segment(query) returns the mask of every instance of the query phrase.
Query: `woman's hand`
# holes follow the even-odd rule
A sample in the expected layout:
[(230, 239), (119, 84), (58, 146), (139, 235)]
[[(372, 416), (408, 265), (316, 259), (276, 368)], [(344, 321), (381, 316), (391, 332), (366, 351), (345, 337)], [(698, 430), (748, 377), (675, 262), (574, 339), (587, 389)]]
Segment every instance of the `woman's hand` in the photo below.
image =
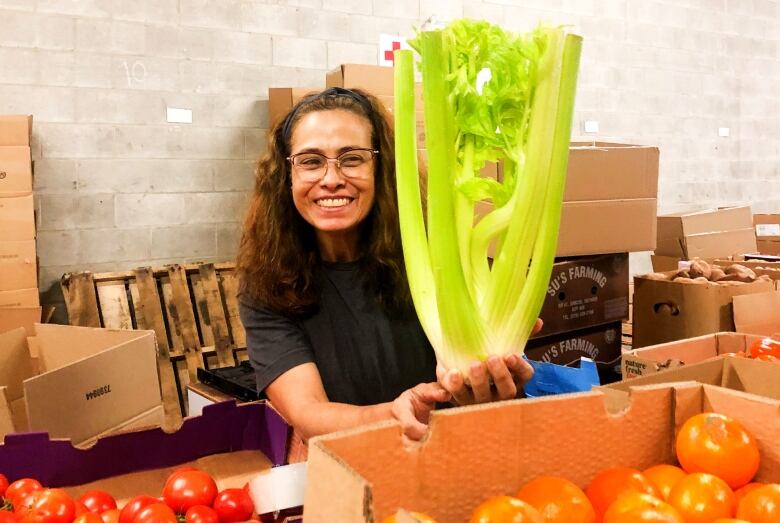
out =
[(446, 402), (451, 400), (451, 395), (438, 383), (423, 383), (405, 391), (393, 401), (391, 410), (393, 417), (399, 421), (401, 425), (405, 442), (418, 441), (423, 438), (427, 431), (430, 412), (434, 409), (437, 402)]
[[(515, 398), (525, 383), (533, 377), (533, 367), (518, 354), (512, 353), (503, 357), (493, 356), (489, 357), (486, 362), (473, 362), (469, 368), (468, 385), (461, 372), (455, 369), (447, 369), (437, 364), (437, 378), (442, 387), (451, 394), (454, 402), (460, 405), (466, 405)], [(532, 334), (539, 332), (543, 324), (542, 320), (538, 319), (534, 327)]]

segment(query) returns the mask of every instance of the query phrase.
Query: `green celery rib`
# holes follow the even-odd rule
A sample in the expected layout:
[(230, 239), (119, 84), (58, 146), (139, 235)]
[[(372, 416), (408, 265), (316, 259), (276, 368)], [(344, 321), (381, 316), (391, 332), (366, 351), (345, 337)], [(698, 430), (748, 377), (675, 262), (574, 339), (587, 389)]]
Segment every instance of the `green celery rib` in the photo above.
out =
[[(491, 281), (485, 301), (486, 311), (486, 323), (490, 328), (498, 330), (502, 329), (511, 311), (517, 302), (526, 283), (527, 273), (544, 209), (544, 202), (549, 183), (547, 178), (552, 157), (552, 138), (555, 124), (554, 115), (557, 99), (560, 69), (556, 66), (563, 34), (561, 30), (549, 30), (546, 49), (539, 64), (539, 81), (533, 96), (529, 134), (523, 170), (517, 173), (515, 191), (517, 197), (505, 238), (504, 247), (494, 261)], [(501, 340), (506, 345), (507, 340)]]
[(422, 66), (426, 137), (429, 161), (428, 186), (428, 207), (429, 249), (436, 286), (436, 295), (442, 328), (443, 346), (436, 352), (447, 368), (456, 367), (467, 375), (469, 363), (475, 359), (482, 360), (486, 359), (487, 334), (480, 316), (468, 290), (460, 262), (460, 252), (457, 233), (452, 223), (456, 220), (453, 185), (456, 167), (455, 148), (455, 121), (449, 106), (446, 80), (448, 59), (445, 50), (441, 31), (428, 31), (421, 34), (421, 53), (424, 58)]
[(557, 246), (569, 153), (572, 120), (582, 42), (582, 37), (570, 34), (565, 36), (561, 52), (559, 82), (557, 86), (558, 95), (554, 121), (553, 154), (550, 169), (550, 181), (544, 205), (544, 213), (526, 283), (516, 306), (502, 329), (500, 339), (513, 340), (514, 347), (524, 347), (529, 337), (546, 295)]
[(413, 57), (412, 50), (396, 50), (395, 55), (394, 87), (395, 95), (395, 152), (399, 217), (405, 264), (413, 302), (424, 331), (434, 347), (441, 346), (442, 340), (441, 328), (436, 300), (436, 293), (423, 216), (416, 148), (416, 135)]
[[(470, 250), (474, 217), (474, 202), (460, 191), (455, 190), (455, 225), (457, 232), (460, 262), (468, 289), (474, 303), (478, 303), (477, 291), (474, 284), (470, 259)], [(462, 168), (456, 180), (455, 187), (459, 186), (475, 176), (474, 157), (474, 136), (465, 136), (465, 142)]]

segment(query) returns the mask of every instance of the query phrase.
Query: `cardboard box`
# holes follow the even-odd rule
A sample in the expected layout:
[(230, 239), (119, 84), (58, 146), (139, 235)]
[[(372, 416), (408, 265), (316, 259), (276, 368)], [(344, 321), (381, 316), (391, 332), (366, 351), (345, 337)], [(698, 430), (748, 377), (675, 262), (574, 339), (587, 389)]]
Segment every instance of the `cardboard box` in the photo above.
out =
[(32, 115), (0, 115), (0, 146), (30, 146), (30, 142), (33, 118)]
[(759, 253), (776, 256), (780, 256), (780, 214), (756, 214), (753, 217), (757, 240), (757, 248)]
[(38, 288), (28, 288), (30, 289), (25, 289), (5, 291), (0, 291), (0, 309), (11, 307), (12, 308), (20, 308), (40, 307), (39, 292)]
[(34, 239), (36, 235), (33, 198), (32, 193), (24, 196), (0, 198), (0, 242), (25, 240)]
[[(569, 160), (556, 257), (654, 250), (656, 241), (656, 224), (658, 165), (659, 150), (655, 147), (596, 142), (587, 144), (573, 142), (570, 147)], [(479, 202), (474, 212), (480, 218), (492, 210), (492, 206), (485, 202)]]
[(53, 437), (70, 439), (78, 445), (92, 440), (97, 436), (123, 428), (140, 418), (146, 423), (162, 424), (162, 414), (157, 365), (155, 336), (153, 331), (111, 330), (48, 324), (36, 324), (34, 340), (38, 348), (38, 364), (41, 374), (33, 375), (34, 364), (27, 343), (27, 336), (23, 327), (0, 336), (0, 349), (10, 361), (2, 366), (7, 375), (1, 382), (8, 386), (8, 394), (14, 416), (14, 424), (17, 431), (46, 431)]
[(670, 281), (653, 280), (637, 275), (634, 279), (633, 317), (633, 347), (638, 348), (712, 333), (735, 330), (732, 302), (734, 296), (745, 294), (769, 292), (774, 289), (774, 282), (760, 280), (750, 283), (738, 285), (724, 285), (715, 283), (699, 284), (689, 284)]
[(31, 193), (33, 189), (32, 167), (30, 147), (26, 146), (0, 146), (0, 197), (20, 196)]
[(231, 402), (206, 407), (202, 416), (186, 419), (180, 429), (170, 434), (156, 428), (113, 435), (100, 439), (89, 449), (76, 449), (68, 441), (52, 440), (41, 434), (15, 434), (6, 436), (4, 445), (0, 445), (0, 467), (11, 481), (24, 477), (34, 477), (49, 487), (64, 487), (74, 497), (96, 487), (106, 490), (116, 497), (120, 505), (133, 496), (140, 494), (159, 495), (168, 474), (182, 465), (189, 464), (210, 472), (215, 478), (220, 489), (235, 487), (239, 488), (262, 471), (285, 463), (286, 446), (289, 428), (282, 418), (268, 405), (261, 403), (237, 406)]
[(734, 319), (737, 332), (766, 336), (772, 336), (780, 340), (780, 290), (772, 292), (735, 296), (733, 300)]
[(750, 207), (733, 207), (731, 208), (713, 209), (688, 213), (678, 213), (658, 217), (657, 240), (655, 254), (688, 260), (695, 258), (705, 259), (730, 256), (736, 254), (756, 252), (756, 246)]
[(632, 387), (676, 382), (691, 381), (723, 387), (734, 390), (763, 396), (775, 399), (780, 399), (780, 365), (751, 359), (722, 356), (688, 365), (678, 366), (607, 385), (605, 387), (626, 392)]
[(633, 378), (653, 374), (682, 366), (688, 366), (729, 354), (745, 351), (753, 341), (761, 337), (757, 335), (729, 332), (722, 332), (635, 349), (623, 353), (621, 366), (623, 379)]
[(584, 488), (600, 470), (617, 465), (644, 469), (659, 463), (675, 463), (674, 442), (678, 424), (703, 411), (717, 411), (739, 420), (757, 439), (764, 455), (755, 481), (780, 481), (777, 434), (780, 423), (780, 401), (713, 386), (688, 383), (633, 388), (631, 394), (604, 388), (588, 393), (509, 401), (433, 412), (428, 439), (411, 449), (403, 447), (398, 423), (383, 423), (315, 438), (310, 443), (305, 510), (306, 523), (380, 521), (400, 508), (424, 512), (439, 521), (467, 521), (472, 510), (490, 495), (514, 493), (528, 481), (541, 475), (562, 476)]
[(542, 329), (534, 338), (538, 338), (603, 324), (623, 320), (628, 317), (628, 293), (629, 285), (628, 256), (625, 252), (617, 254), (600, 255), (558, 260), (553, 266), (552, 272), (545, 299), (540, 314), (544, 324)]
[(269, 102), (268, 115), (268, 130), (273, 129), (279, 121), (283, 119), (295, 104), (302, 98), (309, 94), (322, 91), (322, 87), (301, 87), (297, 88), (285, 87), (273, 87), (268, 89)]
[(0, 334), (22, 327), (26, 330), (27, 336), (34, 336), (34, 324), (42, 322), (42, 307), (15, 307), (13, 308), (4, 308), (0, 309)]
[(598, 370), (601, 383), (610, 383), (620, 379), (621, 345), (622, 322), (614, 322), (606, 324), (544, 337), (530, 339), (526, 346), (525, 353), (528, 359), (568, 366), (577, 366), (582, 357), (587, 357), (595, 361)]
[(14, 290), (38, 287), (37, 277), (36, 248), (35, 240), (25, 240), (23, 241), (14, 241), (0, 242), (0, 291)]

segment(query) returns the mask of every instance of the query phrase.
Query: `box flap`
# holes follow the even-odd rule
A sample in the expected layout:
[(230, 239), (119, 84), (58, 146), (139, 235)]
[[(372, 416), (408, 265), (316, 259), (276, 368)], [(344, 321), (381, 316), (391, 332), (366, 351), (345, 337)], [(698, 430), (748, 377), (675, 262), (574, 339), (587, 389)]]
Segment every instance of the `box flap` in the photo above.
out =
[[(110, 329), (51, 324), (36, 324), (35, 329), (38, 342), (39, 358), (42, 371), (51, 371), (96, 354), (115, 346), (126, 342), (151, 336), (154, 341), (154, 331)], [(152, 343), (156, 349), (156, 341)]]
[(683, 230), (683, 235), (688, 236), (693, 234), (726, 231), (749, 228), (752, 230), (753, 226), (751, 209), (748, 205), (741, 207), (724, 208), (713, 210), (708, 210), (685, 214), (681, 217)]
[(685, 250), (683, 255), (688, 259), (700, 258), (706, 259), (729, 256), (737, 254), (757, 252), (756, 238), (752, 228), (742, 228), (733, 230), (707, 233), (700, 233), (686, 236), (683, 240)]
[(772, 292), (742, 295), (733, 297), (734, 317), (736, 331), (744, 333), (771, 336), (780, 333), (780, 290)]
[(75, 362), (26, 380), (24, 386), (30, 430), (44, 430), (54, 437), (70, 438), (74, 441), (82, 441), (119, 425), (127, 420), (161, 404), (157, 366), (156, 349), (153, 333), (145, 332), (143, 337), (131, 340)]
[(0, 384), (7, 387), (8, 402), (13, 402), (23, 396), (23, 381), (33, 376), (33, 364), (27, 343), (27, 335), (25, 329), (21, 327), (0, 335)]

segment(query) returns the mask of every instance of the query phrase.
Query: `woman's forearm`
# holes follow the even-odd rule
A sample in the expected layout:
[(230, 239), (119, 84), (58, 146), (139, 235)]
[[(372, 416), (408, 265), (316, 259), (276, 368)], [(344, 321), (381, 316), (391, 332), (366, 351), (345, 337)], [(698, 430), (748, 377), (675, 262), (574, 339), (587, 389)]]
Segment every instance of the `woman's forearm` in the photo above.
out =
[(358, 406), (341, 403), (327, 402), (312, 402), (300, 408), (288, 416), (288, 420), (306, 441), (315, 436), (340, 430), (352, 428), (360, 425), (394, 418), (391, 410), (392, 402), (366, 406)]

